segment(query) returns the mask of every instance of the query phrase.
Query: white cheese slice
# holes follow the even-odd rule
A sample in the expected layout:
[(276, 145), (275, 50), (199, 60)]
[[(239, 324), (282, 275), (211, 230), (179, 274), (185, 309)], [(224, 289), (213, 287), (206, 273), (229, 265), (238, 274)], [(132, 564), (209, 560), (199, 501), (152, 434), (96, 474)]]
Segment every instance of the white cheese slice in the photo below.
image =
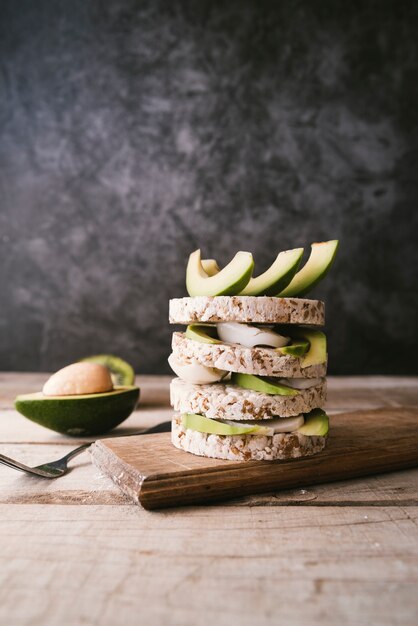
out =
[(178, 361), (174, 354), (171, 354), (168, 359), (169, 365), (178, 377), (187, 382), (194, 384), (208, 384), (218, 382), (224, 378), (228, 373), (227, 371), (208, 367), (195, 363), (182, 363)]
[(290, 338), (281, 335), (268, 328), (261, 328), (254, 326), (233, 322), (223, 322), (217, 324), (218, 338), (227, 343), (239, 344), (251, 348), (257, 346), (267, 346), (275, 348), (279, 348), (289, 344)]

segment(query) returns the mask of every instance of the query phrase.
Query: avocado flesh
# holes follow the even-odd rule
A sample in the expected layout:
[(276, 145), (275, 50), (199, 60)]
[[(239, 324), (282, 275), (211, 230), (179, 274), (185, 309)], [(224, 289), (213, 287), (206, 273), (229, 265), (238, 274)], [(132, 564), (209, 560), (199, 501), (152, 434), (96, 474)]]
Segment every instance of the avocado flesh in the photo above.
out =
[(299, 297), (304, 296), (317, 284), (324, 278), (330, 269), (335, 258), (339, 242), (335, 240), (318, 243), (312, 243), (310, 257), (304, 266), (293, 278), (286, 288), (277, 294), (280, 297)]
[(254, 375), (239, 373), (231, 373), (231, 382), (243, 388), (248, 389), (269, 395), (275, 395), (294, 396), (299, 394), (299, 391), (284, 385), (272, 382), (270, 379), (263, 377)]
[(187, 327), (185, 335), (189, 339), (203, 343), (212, 344), (217, 344), (222, 343), (218, 338), (212, 337), (210, 333), (216, 331), (215, 327), (211, 332), (210, 327), (197, 325), (193, 324), (188, 326)]
[(241, 291), (239, 295), (248, 296), (256, 296), (260, 295), (273, 296), (288, 285), (296, 273), (301, 261), (303, 253), (303, 248), (298, 248), (281, 252), (277, 257), (273, 264), (262, 274), (251, 279), (245, 288)]
[(197, 296), (205, 296), (234, 295), (238, 294), (247, 284), (251, 277), (254, 265), (252, 254), (242, 251), (238, 252), (228, 265), (216, 274), (209, 277), (202, 267), (200, 250), (197, 250), (190, 255), (187, 268), (186, 277), (186, 285), (188, 294), (192, 297)]
[(139, 388), (134, 386), (124, 386), (105, 393), (65, 396), (44, 396), (41, 392), (16, 396), (15, 405), (16, 410), (32, 421), (52, 430), (66, 435), (77, 436), (98, 435), (114, 428), (128, 417), (136, 407), (139, 396)]
[(102, 354), (98, 355), (95, 355), (82, 359), (81, 362), (91, 362), (100, 364), (110, 369), (112, 381), (114, 386), (129, 386), (134, 385), (135, 379), (135, 373), (131, 365), (122, 359), (113, 355)]
[(305, 421), (304, 425), (298, 428), (296, 432), (308, 436), (324, 436), (328, 434), (329, 428), (329, 419), (327, 415), (323, 410), (319, 409), (315, 409), (309, 413), (305, 415)]
[(280, 348), (276, 348), (278, 352), (284, 355), (294, 356), (297, 357), (301, 357), (305, 355), (309, 348), (309, 342), (304, 340), (300, 340), (296, 341), (293, 341), (292, 344)]
[(201, 261), (203, 269), (208, 276), (213, 276), (218, 273), (219, 273), (220, 269), (215, 259), (202, 259)]
[(225, 435), (238, 435), (256, 433), (262, 428), (256, 426), (252, 427), (240, 425), (233, 425), (220, 422), (198, 414), (186, 413), (181, 416), (181, 418), (184, 428), (210, 434)]
[(302, 358), (301, 367), (304, 368), (314, 365), (319, 365), (327, 362), (327, 344), (326, 335), (321, 331), (300, 327), (293, 327), (287, 331), (294, 338), (309, 342), (309, 348)]

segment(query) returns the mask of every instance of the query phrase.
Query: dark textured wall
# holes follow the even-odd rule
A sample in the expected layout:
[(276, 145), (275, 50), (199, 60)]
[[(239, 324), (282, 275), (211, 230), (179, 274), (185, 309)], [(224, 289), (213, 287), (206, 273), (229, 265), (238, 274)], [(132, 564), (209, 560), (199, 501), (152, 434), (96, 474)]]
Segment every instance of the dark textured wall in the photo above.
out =
[(326, 298), (332, 373), (416, 373), (418, 348), (416, 327), (418, 88), (418, 2), (360, 1), (200, 2), (0, 0), (0, 369), (53, 370), (90, 352), (114, 352), (132, 361), (140, 372), (165, 372), (171, 330), (167, 321), (167, 298), (184, 295), (184, 268), (189, 252), (201, 245), (205, 254), (225, 262), (239, 249), (252, 250), (260, 271), (283, 249), (327, 238), (341, 238), (341, 248), (333, 272), (315, 295)]

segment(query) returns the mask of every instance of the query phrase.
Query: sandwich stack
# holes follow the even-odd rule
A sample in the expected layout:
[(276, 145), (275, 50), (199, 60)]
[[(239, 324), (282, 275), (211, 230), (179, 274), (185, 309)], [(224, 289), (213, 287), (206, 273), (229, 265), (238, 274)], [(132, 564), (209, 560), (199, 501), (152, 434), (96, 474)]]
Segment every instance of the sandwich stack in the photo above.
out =
[(250, 252), (238, 252), (230, 263), (221, 270), (215, 260), (202, 260), (199, 250), (191, 254), (188, 262), (186, 282), (189, 297), (171, 299), (170, 304), (170, 323), (187, 326), (185, 332), (174, 332), (169, 363), (176, 375), (170, 386), (171, 403), (175, 412), (172, 422), (172, 443), (180, 449), (202, 456), (239, 461), (256, 460), (284, 460), (312, 455), (324, 449), (328, 435), (329, 421), (325, 412), (327, 356), (326, 337), (320, 329), (325, 323), (324, 302), (303, 297), (327, 274), (335, 257), (338, 241), (330, 241), (312, 245), (310, 257), (300, 270), (303, 248), (281, 252), (268, 270), (259, 276), (252, 277), (254, 262)]

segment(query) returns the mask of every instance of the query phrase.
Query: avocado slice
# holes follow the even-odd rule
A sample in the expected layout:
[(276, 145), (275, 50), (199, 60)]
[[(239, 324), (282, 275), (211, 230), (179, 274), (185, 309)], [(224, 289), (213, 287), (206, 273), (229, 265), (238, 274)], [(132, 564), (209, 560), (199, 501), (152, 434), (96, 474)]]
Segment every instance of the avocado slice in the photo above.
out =
[(213, 276), (220, 272), (220, 268), (217, 263), (215, 259), (202, 259), (201, 261), (203, 269), (208, 276)]
[(236, 295), (246, 286), (251, 277), (254, 265), (253, 257), (251, 253), (242, 251), (238, 252), (228, 265), (216, 274), (212, 276), (208, 276), (203, 267), (201, 261), (201, 250), (197, 250), (190, 255), (187, 268), (186, 277), (186, 283), (187, 291), (190, 296), (205, 296)]
[(194, 324), (187, 326), (186, 333), (185, 332), (186, 337), (192, 340), (204, 343), (211, 344), (215, 344), (222, 343), (219, 339), (213, 336), (216, 332), (216, 328), (214, 327), (205, 326)]
[(139, 396), (139, 388), (134, 386), (117, 387), (112, 391), (104, 393), (68, 396), (44, 396), (42, 392), (20, 395), (15, 400), (15, 409), (29, 419), (51, 430), (64, 434), (74, 436), (98, 435), (114, 428), (128, 417), (135, 409)]
[(284, 290), (278, 293), (278, 297), (300, 297), (305, 295), (317, 284), (323, 279), (330, 269), (335, 258), (339, 242), (336, 240), (330, 240), (330, 241), (312, 244), (310, 257), (304, 266), (294, 277)]
[(298, 340), (293, 342), (289, 345), (285, 346), (276, 349), (280, 354), (298, 357), (301, 357), (308, 351), (310, 343), (306, 340)]
[(185, 428), (209, 434), (226, 435), (238, 435), (255, 433), (261, 431), (262, 427), (243, 425), (233, 425), (217, 421), (198, 414), (190, 413), (186, 413), (181, 416), (182, 423)]
[[(181, 420), (184, 428), (194, 430), (198, 432), (227, 436), (242, 435), (258, 435), (265, 434), (270, 435), (274, 434), (274, 425), (280, 420), (263, 420), (263, 425), (257, 424), (253, 425), (229, 422), (227, 423), (205, 417), (203, 415), (191, 413), (186, 413), (181, 415)], [(309, 436), (324, 436), (328, 433), (329, 427), (329, 421), (328, 417), (324, 411), (320, 409), (315, 409), (308, 414), (304, 415), (305, 420), (303, 425), (291, 432), (297, 432)]]
[(131, 365), (122, 359), (113, 355), (103, 354), (87, 357), (81, 360), (83, 362), (90, 362), (97, 363), (106, 367), (110, 370), (112, 381), (114, 386), (129, 386), (134, 385), (135, 379), (135, 373)]
[(291, 328), (287, 327), (286, 331), (291, 335), (292, 339), (294, 338), (309, 342), (309, 349), (304, 355), (302, 360), (301, 367), (304, 368), (315, 365), (326, 363), (327, 359), (327, 344), (326, 335), (320, 331), (302, 327), (293, 327)]
[(299, 394), (299, 391), (278, 383), (272, 382), (272, 380), (268, 378), (254, 375), (239, 373), (231, 373), (231, 382), (241, 387), (270, 395), (277, 395), (294, 396)]
[(307, 436), (324, 436), (328, 434), (329, 428), (329, 419), (326, 413), (321, 409), (315, 409), (309, 413), (305, 415), (305, 422), (302, 426), (297, 429), (297, 432)]
[(248, 296), (256, 296), (260, 295), (273, 296), (288, 285), (296, 273), (301, 261), (303, 253), (303, 248), (297, 248), (279, 253), (273, 264), (263, 273), (258, 276), (251, 279), (245, 288), (241, 291), (239, 295)]

